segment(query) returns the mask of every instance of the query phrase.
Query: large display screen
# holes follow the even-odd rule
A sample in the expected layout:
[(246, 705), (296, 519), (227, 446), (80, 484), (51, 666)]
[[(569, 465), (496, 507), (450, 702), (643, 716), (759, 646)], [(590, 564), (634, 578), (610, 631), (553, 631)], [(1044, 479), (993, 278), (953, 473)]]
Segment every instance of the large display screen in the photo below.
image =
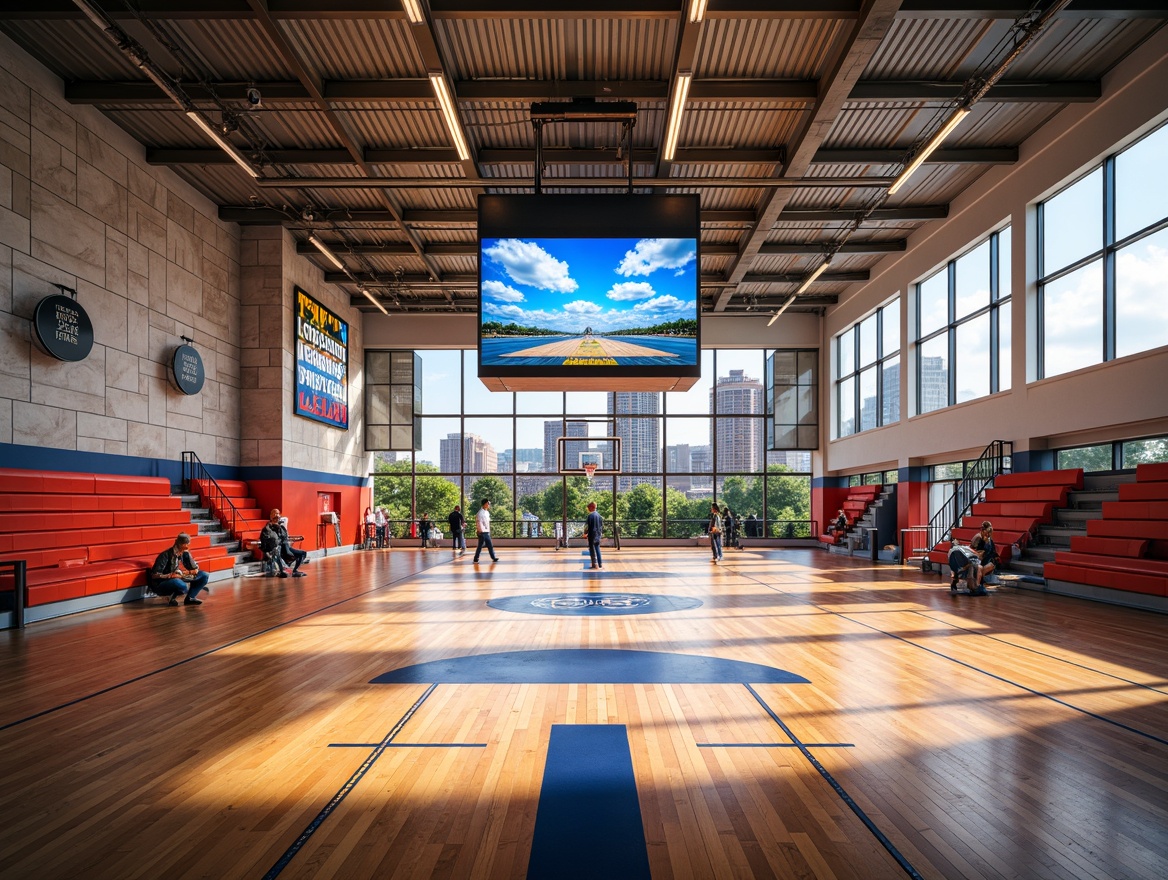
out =
[(348, 353), (348, 324), (300, 288), (294, 287), (294, 313), (296, 374), (294, 408), (295, 414), (341, 429), (348, 429)]
[(596, 388), (598, 383), (581, 380), (609, 377), (620, 383), (605, 388), (689, 387), (668, 380), (696, 379), (700, 372), (699, 313), (699, 209), (697, 196), (636, 196), (568, 195), (504, 196), (484, 195), (479, 200), (480, 377), (504, 380), (487, 386), (521, 390), (527, 388)]

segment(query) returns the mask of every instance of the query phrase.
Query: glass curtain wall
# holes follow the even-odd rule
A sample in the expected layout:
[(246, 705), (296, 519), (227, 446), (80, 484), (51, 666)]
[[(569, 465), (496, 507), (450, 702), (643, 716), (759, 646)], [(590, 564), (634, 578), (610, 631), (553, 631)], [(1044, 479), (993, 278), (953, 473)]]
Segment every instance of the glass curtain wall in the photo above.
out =
[[(424, 409), (418, 420), (422, 440), (416, 452), (379, 453), (374, 489), (375, 503), (386, 507), (397, 538), (417, 538), (417, 519), (425, 512), (447, 533), (446, 516), (459, 503), (471, 524), (483, 498), (490, 498), (493, 537), (550, 538), (566, 527), (569, 540), (582, 531), (588, 501), (596, 501), (610, 536), (618, 529), (622, 539), (690, 538), (704, 533), (712, 501), (731, 509), (741, 524), (739, 535), (743, 543), (754, 537), (810, 537), (816, 532), (810, 520), (810, 452), (771, 452), (766, 449), (765, 372), (767, 349), (703, 351), (701, 379), (686, 392), (489, 392), (477, 378), (475, 350), (419, 350)], [(561, 474), (557, 453), (561, 436), (568, 455), (577, 457), (593, 448), (601, 458), (613, 447), (602, 438), (620, 437), (620, 474), (594, 477)]]

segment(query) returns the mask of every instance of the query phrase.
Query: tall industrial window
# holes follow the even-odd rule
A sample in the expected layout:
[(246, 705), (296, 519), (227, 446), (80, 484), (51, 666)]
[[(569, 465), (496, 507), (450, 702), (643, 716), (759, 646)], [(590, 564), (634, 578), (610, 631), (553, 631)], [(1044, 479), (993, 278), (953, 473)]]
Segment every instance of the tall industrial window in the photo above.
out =
[[(420, 443), (414, 451), (380, 454), (374, 481), (374, 502), (388, 509), (396, 536), (405, 535), (422, 512), (443, 521), (456, 502), (469, 516), (485, 497), (492, 501), (492, 533), (504, 538), (546, 538), (566, 519), (570, 537), (582, 529), (586, 502), (596, 500), (608, 528), (619, 527), (622, 538), (688, 538), (703, 534), (712, 500), (730, 507), (742, 520), (744, 537), (806, 537), (817, 533), (810, 519), (810, 451), (767, 449), (766, 366), (770, 351), (761, 349), (721, 349), (702, 351), (702, 377), (689, 391), (668, 393), (592, 391), (492, 393), (478, 379), (475, 351), (431, 350), (408, 353), (418, 359), (417, 377), (425, 376), (426, 412), (418, 418)], [(557, 451), (559, 437), (578, 437), (579, 448), (587, 449), (608, 435), (621, 437), (621, 474), (592, 478), (560, 473)]]
[(1162, 127), (1115, 155), (1037, 207), (1039, 267), (1038, 298), (1039, 325), (1038, 378), (1053, 376), (1168, 344), (1168, 309), (1164, 308), (1163, 281), (1168, 275), (1168, 177), (1164, 170), (1168, 161), (1168, 126)]
[(900, 301), (897, 297), (836, 337), (835, 344), (836, 369), (835, 396), (836, 404), (835, 439), (900, 421)]
[(915, 340), (917, 389), (916, 413), (926, 413), (1009, 389), (1011, 384), (1011, 294), (1010, 277), (1011, 229), (1007, 225), (915, 286), (917, 323)]

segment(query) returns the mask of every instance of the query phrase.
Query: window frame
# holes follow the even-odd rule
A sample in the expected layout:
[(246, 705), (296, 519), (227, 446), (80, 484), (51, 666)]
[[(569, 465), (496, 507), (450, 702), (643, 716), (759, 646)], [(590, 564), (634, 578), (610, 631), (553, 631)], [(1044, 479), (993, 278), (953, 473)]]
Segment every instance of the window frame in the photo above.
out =
[[(901, 408), (898, 404), (896, 417), (886, 421), (884, 417), (884, 372), (891, 360), (899, 358), (903, 365), (902, 349), (904, 344), (899, 331), (902, 297), (897, 294), (835, 336), (832, 351), (832, 441), (841, 439), (900, 422)], [(875, 369), (875, 424), (866, 428), (862, 427), (862, 407), (861, 378), (867, 371)], [(861, 354), (861, 328), (863, 323), (875, 318), (875, 360), (863, 362)], [(843, 434), (844, 386), (850, 381), (853, 431)], [(885, 321), (892, 318), (894, 309), (898, 344), (894, 351), (885, 351)], [(843, 374), (845, 344), (851, 350), (851, 371)], [(900, 394), (898, 374), (897, 396), (899, 401)], [(845, 338), (850, 336), (850, 341), (845, 342)]]

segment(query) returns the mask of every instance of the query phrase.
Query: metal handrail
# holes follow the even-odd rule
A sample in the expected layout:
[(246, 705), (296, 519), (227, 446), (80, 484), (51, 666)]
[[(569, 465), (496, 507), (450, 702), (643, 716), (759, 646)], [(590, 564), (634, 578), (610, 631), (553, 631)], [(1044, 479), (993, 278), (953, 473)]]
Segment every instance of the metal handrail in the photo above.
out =
[(1006, 459), (1012, 456), (1012, 442), (996, 440), (990, 443), (976, 461), (971, 465), (951, 498), (933, 517), (928, 524), (928, 547), (935, 548), (938, 544), (951, 539), (953, 529), (970, 510), (997, 476), (1006, 472)]
[(192, 489), (192, 481), (201, 480), (205, 486), (213, 487), (214, 494), (208, 493), (207, 498), (218, 515), (227, 514), (230, 518), (230, 522), (224, 524), (235, 540), (243, 538), (238, 525), (244, 519), (229, 497), (193, 451), (183, 451), (182, 456), (182, 476), (184, 491), (190, 493)]
[(11, 569), (13, 577), (14, 596), (12, 614), (12, 625), (7, 628), (25, 629), (25, 610), (27, 586), (27, 560), (10, 560), (8, 561), (0, 561), (0, 571)]

